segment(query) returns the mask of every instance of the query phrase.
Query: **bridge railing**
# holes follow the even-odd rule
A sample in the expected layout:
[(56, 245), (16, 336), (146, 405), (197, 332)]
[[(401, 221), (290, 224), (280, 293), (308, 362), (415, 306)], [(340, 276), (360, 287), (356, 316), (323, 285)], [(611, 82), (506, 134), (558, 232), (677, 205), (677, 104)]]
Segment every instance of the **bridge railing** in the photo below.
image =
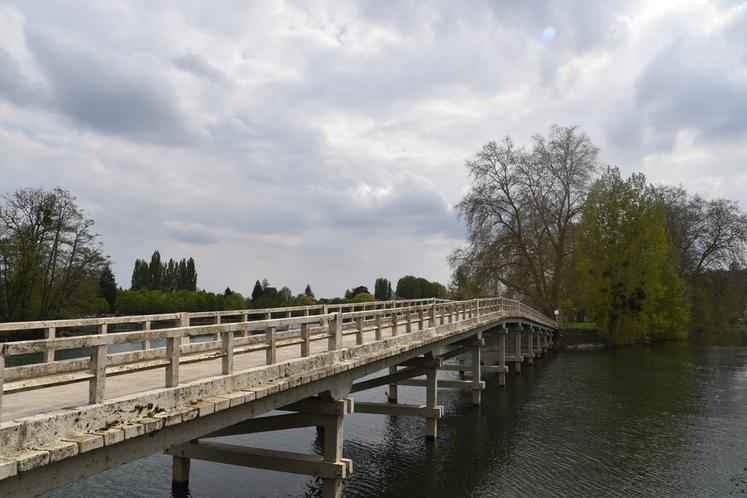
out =
[[(466, 300), (452, 301), (435, 299), (309, 306), (260, 310), (241, 310), (218, 312), (176, 313), (135, 317), (123, 317), (0, 324), (0, 330), (58, 329), (65, 327), (95, 327), (95, 333), (68, 337), (56, 337), (53, 333), (44, 338), (0, 343), (0, 411), (2, 407), (2, 394), (18, 392), (77, 382), (89, 382), (89, 404), (101, 403), (105, 398), (106, 377), (157, 368), (165, 368), (164, 386), (173, 387), (179, 384), (179, 367), (184, 364), (221, 359), (220, 373), (226, 375), (234, 372), (234, 355), (264, 351), (266, 364), (276, 363), (278, 348), (300, 346), (301, 358), (312, 354), (312, 342), (327, 339), (326, 352), (342, 348), (343, 336), (354, 335), (356, 344), (363, 344), (365, 336), (373, 332), (373, 340), (382, 340), (387, 329), (390, 336), (475, 318), (490, 313), (522, 317), (553, 327), (552, 321), (519, 301), (501, 298)], [(6, 367), (6, 357), (40, 354), (35, 363)], [(142, 324), (143, 330), (119, 332), (109, 332), (109, 324)], [(55, 358), (53, 351), (77, 350), (85, 356), (65, 359)], [(113, 351), (117, 345), (130, 345), (129, 351)], [(167, 323), (163, 328), (150, 329), (154, 322)], [(211, 318), (214, 323), (194, 323)]]

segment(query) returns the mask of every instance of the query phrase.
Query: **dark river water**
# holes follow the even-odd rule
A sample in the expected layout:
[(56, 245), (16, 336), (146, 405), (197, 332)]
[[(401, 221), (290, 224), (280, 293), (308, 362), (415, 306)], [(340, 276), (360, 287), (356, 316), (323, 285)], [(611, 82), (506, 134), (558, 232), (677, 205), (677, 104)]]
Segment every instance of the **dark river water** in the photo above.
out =
[[(747, 339), (737, 338), (621, 348), (594, 352), (566, 352), (544, 359), (518, 376), (510, 375), (506, 388), (499, 388), (494, 378), (489, 378), (481, 407), (473, 409), (469, 392), (439, 390), (439, 400), (445, 407), (445, 417), (440, 420), (438, 442), (426, 443), (423, 419), (357, 414), (346, 417), (344, 455), (354, 460), (354, 475), (345, 481), (345, 496), (364, 497), (647, 496), (747, 496)], [(317, 496), (321, 485), (312, 478), (196, 461), (192, 463), (190, 491), (192, 497)], [(50, 494), (55, 497), (170, 497), (171, 458), (161, 455), (154, 455), (79, 482)], [(225, 439), (250, 445), (300, 452), (319, 452), (316, 429), (301, 429)], [(423, 402), (423, 389), (400, 386), (401, 402)], [(357, 399), (384, 401), (384, 388), (365, 393)]]

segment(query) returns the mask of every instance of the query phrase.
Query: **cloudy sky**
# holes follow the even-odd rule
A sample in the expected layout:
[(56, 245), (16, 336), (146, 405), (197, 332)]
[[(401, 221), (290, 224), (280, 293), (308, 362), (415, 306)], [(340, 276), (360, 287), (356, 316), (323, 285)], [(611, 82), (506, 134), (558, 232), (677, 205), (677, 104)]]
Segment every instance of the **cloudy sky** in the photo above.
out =
[(508, 1), (423, 2), (71, 1), (56, 2), (0, 0), (0, 192), (27, 186), (62, 187), (71, 191), (96, 223), (120, 283), (128, 287), (134, 258), (147, 258), (157, 247), (165, 257), (196, 257), (200, 286), (212, 291), (231, 288), (248, 293), (255, 279), (265, 277), (298, 293), (309, 282), (318, 295), (338, 295), (356, 284), (372, 285), (377, 275), (395, 279), (408, 273), (448, 282), (447, 254), (463, 242), (464, 232), (453, 208), (468, 187), (464, 162), (487, 141), (510, 134), (518, 144), (554, 123), (580, 125), (601, 149), (601, 160), (629, 172), (642, 171), (654, 182), (678, 183), (709, 198), (722, 195), (747, 205), (747, 6), (741, 1), (544, 2)]

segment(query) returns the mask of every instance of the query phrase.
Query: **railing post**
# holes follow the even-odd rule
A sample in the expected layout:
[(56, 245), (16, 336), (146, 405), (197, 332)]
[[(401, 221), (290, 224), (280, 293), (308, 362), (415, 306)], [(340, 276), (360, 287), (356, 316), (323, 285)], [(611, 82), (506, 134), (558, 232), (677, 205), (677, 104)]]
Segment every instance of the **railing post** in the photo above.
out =
[[(150, 340), (145, 338), (142, 342), (141, 347), (142, 350), (146, 350), (150, 348)], [(151, 329), (151, 321), (146, 319), (143, 323), (143, 331), (147, 331)]]
[(332, 315), (333, 317), (328, 320), (329, 326), (329, 330), (330, 334), (328, 342), (328, 351), (334, 351), (340, 349), (342, 346), (342, 312), (337, 312)]
[(418, 310), (418, 330), (420, 331), (424, 330), (424, 311), (421, 306)]
[[(103, 402), (105, 394), (106, 371), (107, 349), (107, 344), (93, 345), (90, 352), (89, 372), (94, 376), (89, 382), (89, 404), (98, 404)], [(107, 324), (101, 324), (99, 327), (99, 335), (105, 335), (107, 330)]]
[(374, 318), (375, 322), (375, 336), (376, 340), (381, 340), (382, 338), (382, 329), (381, 325), (382, 321), (382, 315), (381, 313), (377, 313)]
[(480, 301), (481, 300), (477, 299), (475, 301), (475, 314), (478, 319), (479, 319), (480, 313)]
[(320, 326), (324, 326), (328, 325), (328, 320), (326, 317), (329, 313), (328, 306), (328, 304), (323, 304), (322, 307), (322, 315), (325, 315), (325, 317), (320, 320)]
[(266, 330), (266, 364), (270, 365), (276, 363), (276, 327), (267, 327)]
[(411, 309), (408, 307), (405, 314), (406, 322), (405, 330), (407, 334), (411, 332), (411, 322), (412, 318)]
[(398, 325), (399, 327), (398, 318), (398, 310), (394, 309), (391, 316), (392, 318), (392, 329), (391, 334), (392, 336), (396, 336), (398, 332)]
[[(55, 350), (49, 347), (44, 353), (44, 362), (49, 363), (53, 362), (55, 358)], [(50, 327), (45, 329), (45, 339), (54, 339), (56, 335), (56, 327)]]
[[(166, 376), (165, 383), (166, 387), (176, 387), (179, 383), (179, 364), (181, 341), (181, 336), (166, 337), (166, 354), (168, 363), (166, 367)], [(190, 318), (188, 312), (183, 312), (179, 314), (179, 328), (186, 328), (190, 326)]]
[(430, 315), (430, 326), (434, 328), (436, 327), (437, 323), (436, 324), (437, 312), (437, 305), (434, 298), (434, 300), (429, 309)]
[[(244, 322), (248, 322), (248, 313), (242, 313), (241, 317), (241, 321)], [(249, 333), (249, 332), (248, 328), (245, 328), (242, 332), (242, 337), (247, 337)]]
[(363, 317), (357, 317), (356, 320), (356, 344), (358, 345), (362, 345), (363, 343)]
[(301, 347), (301, 357), (308, 357), (310, 353), (310, 346), (309, 327), (309, 323), (301, 323), (301, 336), (302, 340)]
[(233, 373), (234, 357), (234, 332), (230, 329), (222, 333), (222, 351), (223, 355), (222, 360), (222, 374), (227, 375)]

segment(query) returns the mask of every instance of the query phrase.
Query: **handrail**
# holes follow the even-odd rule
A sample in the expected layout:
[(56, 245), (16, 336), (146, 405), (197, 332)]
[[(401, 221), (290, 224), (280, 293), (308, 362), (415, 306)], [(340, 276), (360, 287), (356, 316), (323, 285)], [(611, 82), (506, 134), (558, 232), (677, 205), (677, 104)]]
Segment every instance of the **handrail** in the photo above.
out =
[[(41, 388), (62, 383), (85, 381), (90, 382), (89, 403), (101, 403), (105, 396), (105, 381), (107, 376), (152, 368), (166, 368), (165, 385), (170, 388), (179, 384), (179, 364), (221, 358), (222, 375), (233, 373), (233, 355), (265, 350), (267, 364), (276, 363), (276, 348), (300, 345), (302, 358), (310, 355), (311, 340), (328, 339), (327, 351), (341, 350), (343, 335), (356, 335), (356, 344), (363, 344), (365, 332), (375, 331), (375, 340), (383, 339), (383, 329), (389, 329), (391, 335), (398, 335), (404, 326), (404, 333), (472, 319), (491, 313), (498, 313), (497, 318), (510, 317), (524, 318), (553, 329), (556, 325), (552, 320), (518, 300), (497, 297), (462, 301), (424, 299), (357, 303), (218, 312), (179, 313), (91, 319), (26, 322), (2, 324), (5, 330), (48, 329), (44, 339), (23, 340), (0, 343), (0, 413), (2, 409), (2, 393)], [(44, 354), (42, 363), (5, 368), (5, 357), (40, 352)], [(97, 333), (56, 338), (55, 328), (97, 325)], [(90, 348), (89, 357), (60, 360), (55, 358), (55, 350)], [(108, 333), (108, 324), (143, 323), (145, 330)], [(141, 350), (109, 354), (108, 345), (141, 342)], [(241, 321), (192, 324), (194, 318), (241, 316)], [(150, 329), (151, 321), (175, 321), (172, 328)], [(193, 342), (189, 339), (196, 336), (214, 336), (206, 342)], [(165, 347), (151, 347), (151, 341), (166, 341)], [(262, 315), (260, 320), (249, 320), (250, 315)], [(64, 379), (58, 381), (54, 376), (63, 375)], [(292, 316), (300, 310), (303, 316)], [(286, 316), (273, 318), (274, 313)], [(52, 379), (46, 384), (44, 378)]]

